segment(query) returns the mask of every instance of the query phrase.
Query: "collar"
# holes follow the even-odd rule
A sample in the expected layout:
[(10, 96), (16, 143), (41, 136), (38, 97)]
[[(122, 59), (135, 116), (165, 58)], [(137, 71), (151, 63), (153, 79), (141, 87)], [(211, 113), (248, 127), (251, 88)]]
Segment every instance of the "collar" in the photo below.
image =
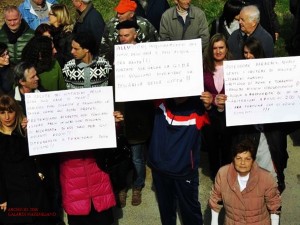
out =
[(81, 12), (77, 10), (79, 16), (78, 16), (76, 21), (80, 23), (82, 23), (85, 17), (93, 6), (92, 2), (90, 2), (86, 5), (88, 6)]
[[(14, 99), (18, 101), (21, 101), (22, 99), (21, 95), (23, 95), (20, 91), (19, 86), (16, 86), (15, 88), (15, 92)], [(34, 93), (38, 93), (41, 92), (37, 89), (36, 89), (32, 92)]]

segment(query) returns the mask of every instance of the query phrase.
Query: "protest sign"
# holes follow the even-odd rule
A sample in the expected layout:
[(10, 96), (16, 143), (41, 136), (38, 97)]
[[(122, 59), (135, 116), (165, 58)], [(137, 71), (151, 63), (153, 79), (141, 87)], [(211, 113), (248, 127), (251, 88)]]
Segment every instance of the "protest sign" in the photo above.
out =
[(131, 44), (115, 45), (115, 78), (116, 100), (120, 102), (127, 101), (154, 99), (200, 95), (203, 90), (203, 76), (201, 39), (194, 40), (174, 41), (154, 42)]
[(30, 155), (37, 155), (49, 153), (72, 151), (112, 147), (116, 147), (115, 123), (113, 113), (113, 98), (112, 87), (100, 87), (98, 88), (89, 88), (59, 91), (35, 93), (29, 93), (25, 94), (27, 118), (28, 118), (28, 138)]
[(224, 68), (225, 92), (228, 97), (226, 104), (226, 125), (231, 126), (251, 124), (257, 124), (283, 122), (296, 121), (300, 120), (300, 57), (284, 57), (282, 58), (272, 58), (260, 59), (244, 60), (224, 61)]

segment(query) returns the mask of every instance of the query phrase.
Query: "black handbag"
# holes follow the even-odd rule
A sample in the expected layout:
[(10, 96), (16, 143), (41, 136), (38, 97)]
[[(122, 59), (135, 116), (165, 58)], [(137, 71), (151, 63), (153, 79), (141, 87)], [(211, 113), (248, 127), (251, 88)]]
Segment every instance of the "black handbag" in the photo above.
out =
[(95, 152), (97, 163), (100, 169), (105, 172), (110, 174), (111, 173), (116, 170), (121, 165), (125, 163), (129, 163), (130, 164), (132, 160), (132, 154), (130, 146), (127, 141), (127, 140), (124, 135), (118, 135), (117, 138), (117, 148), (100, 149)]

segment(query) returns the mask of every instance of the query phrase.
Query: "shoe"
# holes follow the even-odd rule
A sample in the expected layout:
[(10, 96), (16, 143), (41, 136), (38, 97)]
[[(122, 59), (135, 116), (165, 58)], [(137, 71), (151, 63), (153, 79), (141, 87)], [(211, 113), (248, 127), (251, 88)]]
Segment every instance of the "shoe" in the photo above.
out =
[(123, 208), (126, 206), (126, 202), (127, 194), (125, 189), (121, 190), (118, 194), (120, 207)]
[(132, 193), (132, 201), (131, 203), (133, 206), (137, 206), (141, 204), (142, 201), (141, 198), (142, 193), (141, 195), (142, 188), (133, 188)]

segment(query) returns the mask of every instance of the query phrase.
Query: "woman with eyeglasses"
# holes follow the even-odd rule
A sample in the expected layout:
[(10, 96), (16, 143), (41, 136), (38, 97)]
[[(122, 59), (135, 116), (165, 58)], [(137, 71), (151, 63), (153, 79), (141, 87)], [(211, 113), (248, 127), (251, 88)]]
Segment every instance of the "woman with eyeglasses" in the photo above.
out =
[(67, 7), (63, 4), (55, 4), (51, 6), (51, 9), (49, 13), (49, 23), (51, 27), (52, 31), (51, 32), (51, 37), (52, 35), (54, 45), (57, 51), (56, 55), (56, 59), (57, 59), (61, 67), (62, 69), (64, 65), (64, 64), (73, 58), (71, 52), (71, 43), (73, 26), (73, 22)]
[(13, 84), (13, 76), (11, 70), (9, 58), (8, 47), (5, 43), (0, 42), (0, 95), (5, 94), (3, 93), (8, 93), (12, 90)]

